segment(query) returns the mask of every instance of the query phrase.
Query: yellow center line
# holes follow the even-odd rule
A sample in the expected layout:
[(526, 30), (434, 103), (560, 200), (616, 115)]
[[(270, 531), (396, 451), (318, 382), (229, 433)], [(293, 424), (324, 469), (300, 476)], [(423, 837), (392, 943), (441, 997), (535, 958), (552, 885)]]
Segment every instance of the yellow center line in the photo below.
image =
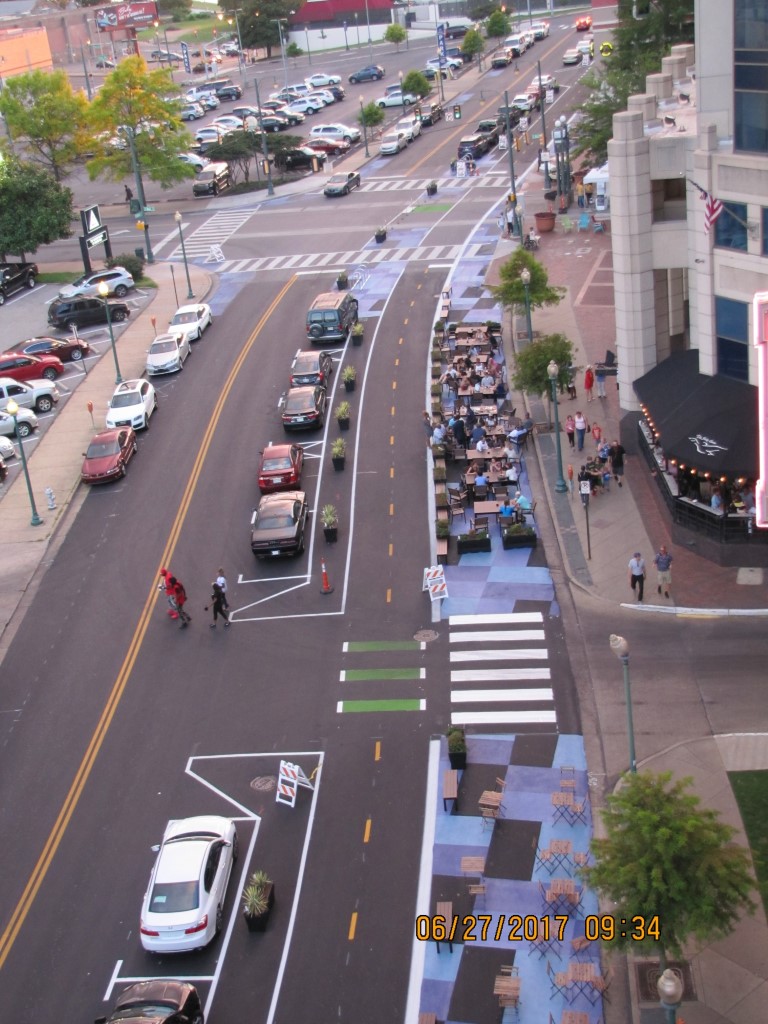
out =
[(386, 592), (386, 603), (391, 603), (392, 596), (392, 592), (391, 588), (388, 588)]
[(371, 818), (368, 818), (365, 824), (363, 840), (364, 844), (369, 843), (370, 839), (372, 822)]
[(393, 479), (394, 477), (394, 467), (391, 467), (390, 470), (390, 478)]
[(394, 515), (394, 503), (390, 503), (389, 508), (389, 515), (392, 516)]
[(374, 760), (377, 762), (381, 760), (381, 741), (377, 740), (375, 744), (374, 753)]
[(354, 941), (355, 937), (358, 915), (356, 911), (352, 913), (348, 933), (348, 941)]
[(397, 383), (398, 382), (394, 381), (392, 383), (392, 389), (393, 391), (397, 389)]
[[(8, 923), (0, 938), (0, 970), (4, 964), (45, 878), (88, 780), (126, 687), (146, 634), (158, 596), (156, 580), (159, 575), (159, 565), (124, 659), (97, 724), (53, 826)], [(171, 561), (222, 412), (238, 374), (257, 337), (274, 311), (297, 279), (293, 277), (277, 295), (259, 321), (237, 357), (211, 415), (160, 560), (160, 565), (168, 565)]]
[(394, 549), (394, 545), (390, 542), (388, 546), (388, 550), (389, 558), (393, 556)]
[(394, 417), (395, 415), (395, 405), (391, 406), (391, 416)]
[(395, 435), (391, 435), (390, 438), (390, 446), (394, 446), (395, 441), (394, 436)]
[(401, 345), (404, 343), (404, 339), (405, 338), (401, 337), (398, 342), (399, 345)]
[(404, 326), (408, 326), (409, 322), (409, 318), (405, 318), (403, 322), (404, 324)]
[(395, 359), (395, 362), (394, 364), (397, 368), (399, 365), (399, 357)]

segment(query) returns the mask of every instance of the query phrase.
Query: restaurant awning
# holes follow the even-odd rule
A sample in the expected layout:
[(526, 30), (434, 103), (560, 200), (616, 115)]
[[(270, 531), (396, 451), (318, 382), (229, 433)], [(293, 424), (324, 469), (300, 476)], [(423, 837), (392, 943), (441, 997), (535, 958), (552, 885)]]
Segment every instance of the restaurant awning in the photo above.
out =
[(730, 477), (744, 476), (754, 478), (758, 475), (758, 437), (757, 390), (754, 386), (719, 375), (711, 377), (698, 372), (698, 350), (689, 350), (669, 357), (635, 382), (634, 387), (641, 402), (647, 410), (665, 455), (699, 471)]

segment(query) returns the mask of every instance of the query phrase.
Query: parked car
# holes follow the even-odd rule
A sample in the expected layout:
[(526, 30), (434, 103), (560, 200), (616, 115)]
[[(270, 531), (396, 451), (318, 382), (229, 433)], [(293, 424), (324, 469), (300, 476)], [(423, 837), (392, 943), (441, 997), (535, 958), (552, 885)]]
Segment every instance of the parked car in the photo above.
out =
[(340, 139), (348, 143), (352, 143), (359, 142), (361, 137), (360, 130), (355, 127), (342, 124), (322, 124), (313, 126), (310, 132), (310, 139), (315, 137), (330, 138), (336, 140)]
[(361, 179), (359, 172), (341, 172), (331, 176), (327, 181), (324, 188), (324, 195), (329, 197), (349, 194), (352, 189), (360, 187)]
[(328, 89), (318, 89), (307, 94), (307, 98), (311, 101), (315, 99), (321, 100), (326, 106), (331, 106), (335, 104), (336, 100), (335, 95)]
[(205, 110), (214, 110), (219, 108), (220, 104), (220, 98), (213, 92), (209, 92), (201, 95), (197, 101)]
[(475, 132), (483, 135), (488, 139), (489, 148), (498, 144), (500, 135), (500, 128), (496, 120), (492, 119), (483, 119), (476, 124)]
[(335, 75), (319, 72), (310, 76), (305, 79), (305, 84), (311, 88), (319, 88), (340, 83), (342, 79), (339, 75)]
[(382, 137), (379, 148), (380, 155), (395, 155), (407, 147), (407, 137), (403, 130), (389, 132)]
[(368, 81), (374, 81), (382, 79), (385, 74), (385, 70), (382, 66), (376, 65), (369, 65), (351, 74), (348, 80), (350, 84), (356, 84)]
[(271, 493), (276, 491), (295, 488), (299, 486), (303, 465), (304, 452), (300, 446), (291, 444), (267, 445), (262, 453), (257, 477), (259, 490), (263, 493)]
[(202, 303), (194, 305), (187, 305), (179, 307), (169, 323), (170, 332), (178, 336), (183, 336), (190, 342), (200, 339), (205, 329), (212, 324), (213, 318), (210, 306)]
[(181, 62), (183, 59), (181, 55), (170, 51), (160, 49), (156, 49), (150, 52), (150, 61), (177, 62)]
[(421, 70), (421, 74), (429, 81), (436, 81), (439, 75), (444, 79), (448, 79), (448, 70), (446, 66), (442, 68), (430, 66), (427, 66)]
[(106, 483), (125, 476), (128, 463), (138, 450), (136, 435), (133, 429), (128, 426), (117, 429), (110, 429), (99, 432), (93, 437), (84, 455), (84, 460), (81, 470), (81, 481), (88, 484)]
[(220, 126), (224, 131), (237, 131), (242, 129), (243, 125), (243, 119), (230, 114), (228, 115), (222, 115), (215, 118), (208, 127), (212, 128)]
[(382, 97), (376, 100), (377, 105), (381, 108), (402, 106), (403, 108), (416, 103), (416, 97), (409, 93), (403, 94), (399, 91), (389, 93)]
[(574, 47), (565, 51), (562, 57), (562, 62), (564, 66), (580, 64), (582, 60), (582, 55), (578, 48)]
[(261, 500), (251, 519), (251, 547), (254, 554), (260, 558), (302, 554), (304, 548), (304, 541), (308, 510), (306, 496), (303, 491), (292, 490), (280, 493), (265, 495)]
[(510, 65), (513, 59), (513, 55), (511, 49), (506, 48), (501, 50), (493, 56), (491, 63), (492, 68), (504, 68)]
[(182, 121), (190, 121), (203, 118), (205, 115), (205, 111), (199, 103), (195, 102), (184, 105), (181, 109), (179, 115)]
[(304, 114), (313, 114), (320, 110), (325, 105), (322, 100), (316, 99), (311, 100), (305, 97), (301, 97), (290, 102), (287, 108), (292, 112), (296, 112)]
[(291, 126), (291, 122), (288, 117), (284, 117), (279, 114), (276, 113), (272, 114), (266, 114), (262, 116), (262, 126), (264, 131), (273, 133), (288, 130)]
[(184, 364), (191, 351), (190, 343), (187, 335), (166, 333), (157, 335), (152, 342), (147, 353), (145, 372), (149, 376), (171, 373), (183, 370)]
[(4, 412), (0, 412), (0, 434), (7, 436), (16, 436), (19, 438), (24, 438), (30, 435), (34, 430), (38, 429), (38, 421), (37, 417), (31, 410), (20, 408), (15, 415), (18, 426), (14, 423), (14, 418), (9, 414)]
[(305, 142), (307, 146), (323, 154), (327, 154), (333, 156), (345, 155), (350, 150), (350, 144), (343, 141), (319, 137), (312, 137)]
[(194, 167), (196, 171), (202, 170), (207, 164), (211, 162), (210, 159), (200, 154), (190, 153), (181, 153), (178, 158), (184, 162)]
[(291, 369), (290, 380), (290, 388), (318, 385), (328, 388), (333, 370), (333, 361), (331, 355), (326, 351), (302, 350), (297, 353)]
[(525, 93), (515, 95), (511, 102), (512, 107), (517, 108), (524, 116), (528, 116), (540, 107), (540, 100), (538, 96)]
[(58, 357), (46, 354), (32, 355), (15, 351), (8, 351), (0, 355), (0, 377), (6, 377), (18, 381), (25, 381), (46, 379), (51, 382), (64, 373), (63, 363)]
[(304, 146), (295, 149), (287, 150), (275, 154), (275, 161), (279, 169), (293, 170), (313, 167), (313, 160), (317, 161), (319, 169), (323, 167), (327, 158), (326, 153), (308, 146)]
[(540, 96), (544, 96), (546, 91), (550, 90), (556, 93), (560, 91), (560, 85), (554, 76), (548, 74), (544, 74), (540, 76), (535, 76), (529, 86), (527, 91), (535, 93), (538, 92)]
[(478, 159), (488, 152), (490, 145), (488, 137), (482, 133), (476, 133), (472, 135), (464, 137), (460, 140), (458, 148), (458, 159), (465, 159), (468, 157), (472, 159)]
[(0, 266), (0, 305), (4, 304), (8, 297), (25, 286), (31, 290), (35, 286), (38, 276), (38, 268), (36, 264), (28, 262), (2, 262)]
[(8, 404), (12, 399), (21, 408), (31, 409), (39, 413), (48, 413), (59, 400), (60, 394), (56, 385), (46, 380), (31, 380), (24, 382), (15, 380), (9, 377), (0, 377), (0, 409), (6, 410)]
[(284, 430), (322, 428), (325, 418), (327, 403), (327, 397), (326, 388), (319, 386), (309, 386), (292, 389), (287, 394), (282, 412), (282, 422)]
[(234, 820), (218, 816), (207, 815), (171, 821), (167, 825), (150, 878), (141, 909), (140, 936), (142, 947), (150, 952), (163, 953), (184, 952), (206, 947), (221, 930), (227, 889), (232, 869), (238, 854), (237, 833)]
[(17, 451), (15, 446), (12, 440), (4, 435), (0, 434), (0, 457), (5, 460), (16, 457)]
[(346, 95), (344, 88), (339, 84), (332, 84), (327, 87), (327, 90), (333, 95), (336, 102), (340, 102), (344, 100)]
[(454, 70), (457, 70), (463, 67), (463, 60), (459, 57), (451, 57), (447, 56), (444, 58), (439, 56), (428, 59), (426, 63), (429, 66), (437, 68), (438, 67), (447, 67)]
[(409, 143), (414, 141), (421, 133), (421, 119), (414, 114), (410, 114), (405, 117), (400, 119), (394, 127), (394, 130), (399, 131), (401, 130), (405, 132), (406, 138)]
[(434, 124), (443, 117), (443, 108), (441, 104), (436, 102), (433, 102), (422, 105), (420, 117), (422, 125), (426, 125), (430, 126)]
[(157, 400), (155, 390), (151, 383), (143, 379), (135, 379), (122, 382), (117, 386), (110, 401), (106, 417), (106, 427), (111, 428), (130, 426), (137, 430), (148, 428), (151, 416), (157, 407)]
[(113, 267), (81, 276), (72, 283), (61, 288), (59, 292), (59, 297), (65, 299), (83, 296), (95, 297), (100, 295), (99, 287), (102, 282), (106, 283), (108, 287), (108, 294), (121, 298), (125, 296), (129, 290), (135, 287), (134, 279), (126, 269), (121, 267)]
[(84, 327), (107, 322), (107, 306), (109, 306), (109, 315), (112, 322), (119, 323), (128, 319), (130, 311), (127, 305), (122, 302), (113, 302), (107, 303), (105, 299), (82, 296), (69, 299), (56, 299), (48, 306), (48, 323), (55, 328), (65, 328), (70, 330), (74, 327)]
[(49, 355), (54, 356), (64, 362), (78, 362), (91, 353), (91, 346), (84, 339), (71, 337), (63, 340), (45, 336), (32, 338), (14, 345), (9, 351), (37, 356)]
[(532, 23), (531, 30), (533, 31), (534, 37), (538, 40), (548, 37), (550, 33), (550, 23), (547, 21), (540, 21)]
[(110, 70), (116, 67), (116, 63), (109, 59), (104, 57), (101, 57), (96, 60), (95, 65), (96, 68), (102, 70)]
[(157, 1024), (161, 1021), (165, 1024), (204, 1024), (204, 1017), (198, 992), (192, 984), (182, 981), (167, 979), (155, 979), (136, 983), (123, 990), (117, 999), (112, 1015), (98, 1019), (105, 1024)]

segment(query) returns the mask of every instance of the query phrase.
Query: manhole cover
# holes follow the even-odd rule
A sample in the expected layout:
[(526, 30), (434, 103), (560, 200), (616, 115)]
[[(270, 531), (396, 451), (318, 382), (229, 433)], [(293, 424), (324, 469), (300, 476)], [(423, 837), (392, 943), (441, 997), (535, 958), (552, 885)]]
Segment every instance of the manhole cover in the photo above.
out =
[[(644, 961), (635, 965), (639, 996), (640, 1002), (659, 1002), (657, 982), (662, 972), (658, 961)], [(669, 962), (667, 966), (677, 974), (683, 984), (683, 1001), (696, 1001), (697, 997), (694, 988), (690, 964), (686, 962)]]
[(257, 791), (268, 792), (276, 788), (277, 781), (275, 776), (261, 776), (253, 779), (250, 784), (251, 788)]
[(425, 630), (420, 630), (414, 635), (414, 639), (418, 642), (430, 642), (438, 639), (439, 634), (433, 630), (423, 629)]

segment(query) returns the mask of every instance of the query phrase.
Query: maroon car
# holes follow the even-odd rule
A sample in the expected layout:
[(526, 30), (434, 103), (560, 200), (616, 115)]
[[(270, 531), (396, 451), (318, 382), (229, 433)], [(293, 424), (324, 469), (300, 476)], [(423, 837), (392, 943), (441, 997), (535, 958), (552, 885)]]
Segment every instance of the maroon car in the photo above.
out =
[(24, 381), (45, 379), (54, 380), (64, 372), (64, 365), (58, 357), (49, 355), (35, 356), (16, 351), (11, 351), (0, 354), (0, 376), (13, 378), (18, 381)]
[(305, 141), (302, 145), (317, 151), (322, 152), (333, 156), (346, 154), (350, 148), (350, 144), (340, 139), (328, 139), (314, 136)]
[(85, 340), (77, 338), (60, 339), (44, 336), (29, 339), (13, 346), (9, 351), (37, 356), (52, 355), (64, 362), (72, 361), (76, 362), (91, 354), (91, 347)]
[(108, 482), (125, 476), (127, 464), (137, 451), (136, 433), (129, 426), (104, 430), (95, 435), (84, 454), (84, 461), (81, 472), (81, 479), (84, 483), (95, 484)]
[(297, 445), (283, 444), (281, 445), (269, 445), (263, 450), (258, 475), (258, 485), (261, 492), (266, 493), (299, 487), (303, 463), (303, 449)]

